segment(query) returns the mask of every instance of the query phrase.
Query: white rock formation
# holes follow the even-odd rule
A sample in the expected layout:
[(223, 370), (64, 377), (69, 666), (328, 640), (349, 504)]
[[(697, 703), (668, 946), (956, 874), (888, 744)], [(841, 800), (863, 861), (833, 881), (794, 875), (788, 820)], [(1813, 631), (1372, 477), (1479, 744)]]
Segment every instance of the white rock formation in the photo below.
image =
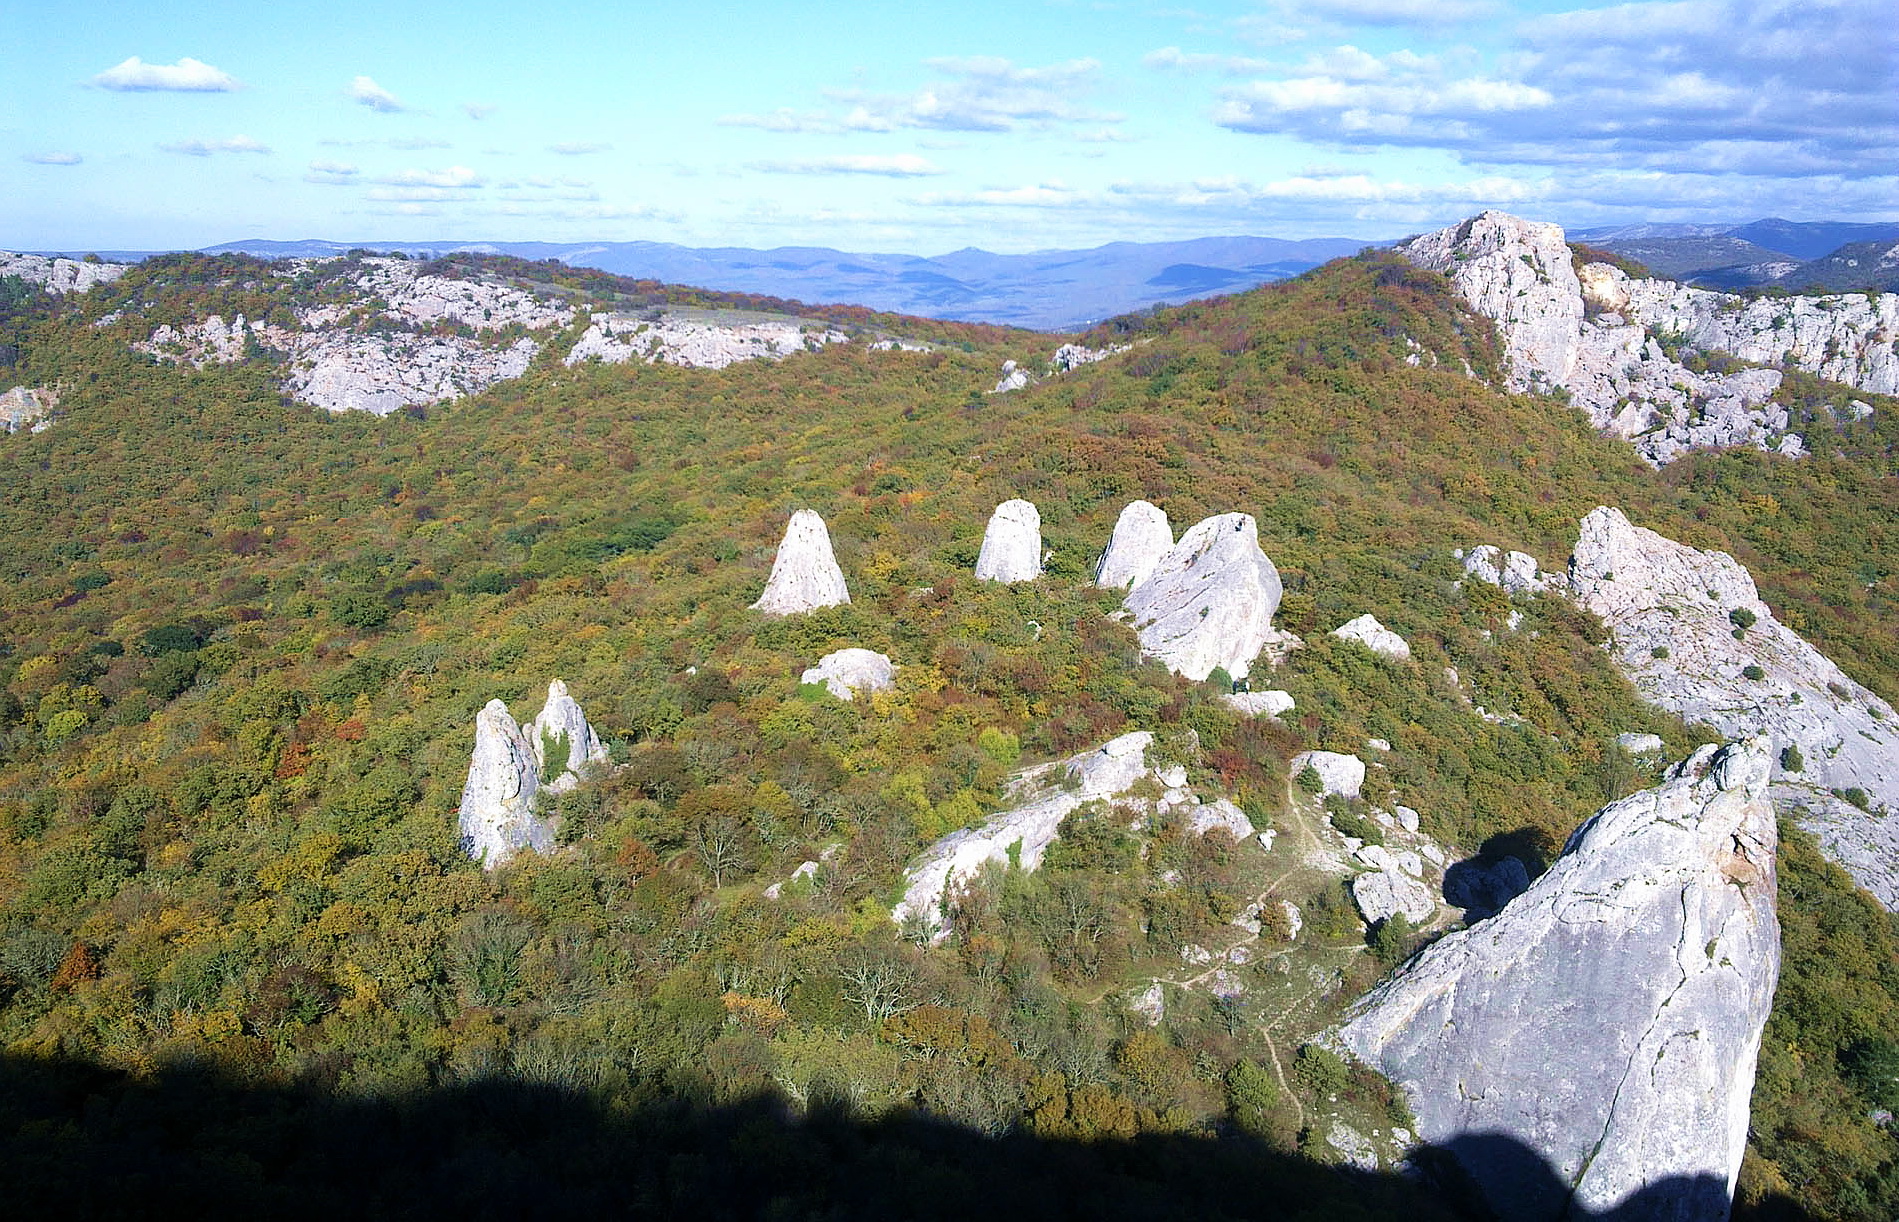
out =
[[(1578, 830), (1551, 869), (1489, 921), (1440, 939), (1354, 1006), (1339, 1035), (1346, 1047), (1397, 1083), (1409, 1099), (1422, 1138), (1458, 1159), (1498, 1216), (1531, 1221), (1606, 1215), (1642, 1190), (1671, 1194), (1642, 1217), (1724, 1218), (1744, 1149), (1756, 1057), (1779, 971), (1774, 812), (1766, 797), (1771, 754), (1764, 739), (1701, 750), (1671, 770), (1662, 786), (1608, 805)], [(1523, 1147), (1555, 1169), (1554, 1179), (1528, 1171)]]
[(1275, 718), (1295, 707), (1294, 699), (1289, 693), (1282, 690), (1268, 690), (1257, 692), (1240, 692), (1223, 694), (1220, 698), (1226, 705), (1242, 715), (1250, 717), (1264, 716)]
[(1013, 499), (998, 505), (988, 523), (975, 569), (976, 578), (1005, 584), (1034, 580), (1041, 575), (1042, 547), (1039, 510), (1027, 500)]
[(535, 756), (537, 775), (545, 776), (550, 762), (548, 752), (554, 749), (553, 742), (564, 738), (567, 745), (566, 764), (559, 774), (542, 781), (541, 789), (556, 794), (569, 791), (581, 782), (586, 768), (604, 766), (609, 760), (608, 749), (588, 722), (580, 705), (571, 697), (564, 682), (557, 679), (550, 682), (544, 709), (522, 730)]
[(1030, 375), (1013, 360), (1006, 360), (1001, 369), (1001, 376), (990, 394), (1002, 394), (1027, 387), (1031, 381)]
[(1664, 743), (1660, 736), (1651, 733), (1625, 732), (1617, 735), (1617, 744), (1632, 754), (1651, 754), (1661, 752), (1664, 748)]
[(1415, 852), (1395, 854), (1383, 846), (1367, 844), (1353, 854), (1358, 863), (1368, 867), (1368, 872), (1356, 875), (1350, 883), (1353, 900), (1368, 926), (1401, 914), (1416, 926), (1427, 921), (1437, 912), (1437, 902), (1432, 890), (1423, 880), (1423, 863)]
[(853, 647), (833, 652), (821, 658), (818, 664), (801, 672), (800, 682), (808, 684), (823, 684), (832, 696), (850, 702), (858, 691), (874, 692), (894, 688), (896, 666), (887, 655), (866, 649)]
[(1294, 756), (1289, 765), (1291, 775), (1296, 779), (1307, 766), (1314, 769), (1322, 783), (1321, 796), (1338, 796), (1353, 800), (1360, 797), (1366, 774), (1365, 764), (1355, 755), (1323, 751), (1307, 751)]
[(1162, 558), (1174, 545), (1171, 527), (1164, 511), (1143, 499), (1128, 504), (1119, 516), (1110, 541), (1097, 566), (1095, 584), (1104, 588), (1132, 589), (1148, 577)]
[(591, 359), (613, 364), (636, 361), (715, 369), (750, 360), (775, 360), (848, 340), (845, 334), (819, 322), (793, 317), (726, 311), (701, 311), (674, 309), (653, 318), (638, 315), (599, 313), (592, 315), (589, 328), (563, 359), (569, 367)]
[(850, 602), (847, 585), (835, 558), (827, 529), (820, 515), (807, 509), (794, 512), (777, 552), (764, 592), (752, 608), (773, 616), (785, 616)]
[(1510, 551), (1506, 554), (1493, 545), (1481, 545), (1472, 549), (1462, 557), (1464, 572), (1468, 576), (1499, 587), (1512, 594), (1538, 593), (1548, 588), (1550, 575), (1542, 573), (1535, 557), (1520, 551)]
[[(1776, 758), (1775, 801), (1804, 809), (1800, 821), (1841, 865), (1889, 908), (1899, 908), (1899, 722), (1888, 703), (1855, 682), (1794, 632), (1774, 619), (1745, 568), (1724, 552), (1695, 550), (1632, 524), (1620, 510), (1602, 507), (1585, 516), (1569, 572), (1575, 601), (1601, 617), (1613, 634), (1613, 658), (1645, 699), (1692, 722), (1704, 722), (1730, 738), (1766, 734), (1781, 748), (1797, 748), (1802, 770), (1789, 773)], [(1832, 798), (1827, 790), (1863, 790), (1873, 811), (1864, 813)], [(1744, 629), (1735, 624), (1735, 611), (1754, 618)], [(1749, 678), (1748, 667), (1758, 667), (1760, 679)]]
[(1398, 247), (1414, 263), (1446, 274), (1472, 308), (1496, 322), (1505, 350), (1510, 390), (1563, 390), (1598, 428), (1631, 440), (1646, 459), (1658, 466), (1693, 448), (1746, 444), (1796, 457), (1806, 451), (1784, 408), (1772, 401), (1782, 377), (1775, 369), (1748, 369), (1726, 374), (1697, 374), (1663, 351), (1663, 340), (1728, 351), (1739, 358), (1769, 364), (1790, 360), (1804, 369), (1885, 394), (1899, 387), (1899, 359), (1889, 338), (1899, 326), (1899, 296), (1859, 294), (1746, 303), (1741, 297), (1690, 289), (1666, 281), (1634, 280), (1604, 264), (1591, 264), (1579, 278), (1560, 229), (1492, 211)]
[(1133, 615), (1144, 653), (1163, 662), (1174, 672), (1196, 681), (1204, 680), (1217, 666), (1236, 679), (1243, 678), (1272, 635), (1271, 621), (1283, 591), (1277, 570), (1259, 547), (1256, 522), (1247, 514), (1229, 513), (1206, 519), (1189, 529), (1155, 566), (1151, 574), (1128, 594), (1126, 606)]
[(17, 386), (0, 393), (0, 432), (13, 433), (25, 428), (33, 432), (43, 431), (50, 423), (50, 412), (58, 405), (59, 395), (52, 389), (43, 387), (35, 388)]
[(1195, 835), (1202, 836), (1217, 828), (1225, 831), (1238, 844), (1257, 834), (1249, 817), (1228, 799), (1220, 798), (1212, 802), (1192, 808), (1188, 821), (1189, 831)]
[(501, 866), (522, 850), (546, 852), (553, 844), (551, 828), (533, 814), (539, 786), (540, 763), (537, 754), (501, 700), (491, 700), (477, 716), (474, 750), (459, 809), (460, 846), (465, 853), (489, 870)]
[(0, 276), (12, 276), (40, 286), (51, 294), (85, 293), (95, 285), (115, 281), (130, 268), (127, 264), (88, 261), (0, 251)]
[(1064, 373), (1087, 364), (1097, 362), (1130, 349), (1131, 345), (1112, 345), (1099, 349), (1092, 349), (1082, 345), (1070, 343), (1057, 348), (1050, 359), (1056, 373)]
[(1396, 633), (1386, 628), (1370, 613), (1354, 618), (1333, 631), (1332, 635), (1337, 638), (1358, 642), (1374, 652), (1395, 660), (1408, 660), (1411, 656), (1411, 650), (1407, 642)]
[(364, 411), (383, 416), (406, 407), (448, 402), (479, 391), (496, 382), (521, 377), (539, 350), (537, 342), (524, 337), (497, 349), (460, 336), (439, 337), (402, 333), (382, 335), (337, 331), (307, 333), (293, 345), (287, 387), (297, 400), (332, 411)]

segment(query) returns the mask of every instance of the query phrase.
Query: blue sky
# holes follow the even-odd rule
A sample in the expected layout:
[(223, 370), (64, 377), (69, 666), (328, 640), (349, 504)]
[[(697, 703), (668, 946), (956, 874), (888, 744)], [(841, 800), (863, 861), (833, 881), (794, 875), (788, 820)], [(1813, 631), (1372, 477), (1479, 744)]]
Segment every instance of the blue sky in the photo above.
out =
[(14, 37), (0, 51), (0, 249), (195, 247), (238, 238), (652, 240), (701, 245), (814, 245), (933, 254), (971, 245), (1013, 251), (1224, 234), (1383, 237), (1418, 231), (1492, 206), (1576, 226), (1632, 220), (1899, 219), (1899, 52), (1890, 0), (1676, 0), (1595, 6), (1491, 0), (1262, 0), (1256, 3), (966, 3), (920, 11), (890, 4), (416, 3), (236, 4), (12, 0)]

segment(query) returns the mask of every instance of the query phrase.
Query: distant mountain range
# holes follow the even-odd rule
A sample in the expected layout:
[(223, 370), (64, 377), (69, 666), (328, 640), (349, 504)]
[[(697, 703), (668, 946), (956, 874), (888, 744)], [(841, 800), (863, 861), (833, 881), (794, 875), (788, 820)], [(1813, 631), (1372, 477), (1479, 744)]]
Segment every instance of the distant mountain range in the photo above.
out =
[(1899, 223), (1794, 222), (1770, 218), (1735, 226), (1647, 223), (1569, 231), (1569, 238), (1639, 260), (1658, 275), (1715, 288), (1730, 289), (1774, 285), (1795, 289), (1899, 289)]
[[(657, 242), (430, 242), (238, 241), (205, 248), (205, 253), (243, 252), (269, 258), (326, 256), (360, 248), (429, 257), (458, 252), (496, 253), (537, 260), (552, 259), (623, 275), (720, 290), (763, 294), (816, 304), (849, 303), (904, 314), (1059, 330), (1077, 329), (1109, 317), (1153, 306), (1240, 291), (1293, 276), (1369, 245), (1364, 240), (1344, 238), (1293, 240), (1257, 237), (1216, 237), (1161, 243), (1116, 242), (1096, 248), (1007, 255), (971, 248), (940, 256), (851, 253), (823, 247), (697, 248)], [(140, 259), (151, 252), (97, 252), (109, 259)]]

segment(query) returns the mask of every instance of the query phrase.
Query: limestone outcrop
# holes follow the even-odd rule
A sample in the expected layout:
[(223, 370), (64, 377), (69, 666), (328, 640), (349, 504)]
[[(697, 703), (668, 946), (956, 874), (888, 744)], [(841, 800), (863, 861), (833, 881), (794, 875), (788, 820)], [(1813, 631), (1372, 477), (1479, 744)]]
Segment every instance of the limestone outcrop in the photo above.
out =
[(1032, 503), (1021, 499), (1013, 499), (998, 505), (988, 523), (975, 569), (975, 578), (1009, 584), (1037, 579), (1041, 574), (1042, 546), (1039, 511)]
[(1542, 573), (1535, 558), (1527, 553), (1512, 550), (1506, 553), (1494, 545), (1481, 545), (1460, 556), (1465, 575), (1499, 587), (1511, 594), (1525, 594), (1542, 592), (1549, 587), (1550, 574)]
[(1031, 383), (1031, 377), (1025, 369), (1020, 368), (1015, 360), (1006, 360), (1001, 368), (999, 379), (990, 394), (1001, 394), (1025, 388)]
[[(1181, 818), (1192, 834), (1203, 835), (1218, 829), (1242, 842), (1256, 833), (1246, 814), (1226, 798), (1205, 802), (1187, 786), (1186, 771), (1178, 765), (1156, 771), (1145, 758), (1154, 736), (1144, 730), (1122, 735), (1091, 751), (1022, 771), (1006, 791), (1015, 805), (976, 826), (947, 834), (914, 860), (904, 875), (904, 895), (891, 914), (900, 926), (916, 921), (938, 942), (948, 934), (947, 905), (958, 888), (970, 881), (987, 865), (1013, 862), (1024, 870), (1037, 870), (1065, 818), (1083, 805), (1095, 801), (1113, 801), (1133, 825), (1160, 818)], [(1160, 789), (1158, 798), (1131, 794), (1143, 780)]]
[(11, 433), (24, 429), (34, 432), (41, 432), (50, 425), (50, 413), (58, 405), (59, 395), (52, 389), (17, 386), (0, 393), (0, 432)]
[(0, 276), (16, 277), (36, 285), (55, 295), (88, 292), (94, 285), (112, 282), (123, 276), (130, 266), (126, 264), (86, 261), (0, 251)]
[(1774, 401), (1782, 376), (1774, 367), (1698, 374), (1672, 354), (1683, 344), (1766, 365), (1790, 362), (1801, 369), (1884, 394), (1899, 389), (1899, 358), (1891, 339), (1899, 327), (1899, 294), (1853, 294), (1756, 301), (1657, 280), (1637, 280), (1606, 264), (1587, 264), (1578, 275), (1560, 228), (1489, 211), (1460, 224), (1401, 243), (1399, 250), (1418, 265), (1444, 273), (1472, 308), (1496, 322), (1504, 346), (1509, 390), (1563, 390), (1602, 430), (1630, 440), (1652, 464), (1661, 465), (1692, 449), (1743, 444), (1796, 457), (1807, 451), (1785, 408)]
[(1281, 690), (1267, 690), (1256, 692), (1239, 692), (1222, 694), (1221, 701), (1236, 712), (1249, 717), (1265, 716), (1275, 718), (1295, 707), (1295, 700), (1288, 692)]
[(1087, 364), (1097, 362), (1130, 349), (1131, 345), (1110, 345), (1096, 350), (1079, 344), (1069, 343), (1057, 348), (1051, 358), (1052, 369), (1057, 373), (1066, 373)]
[(1104, 588), (1132, 589), (1148, 577), (1162, 558), (1174, 545), (1171, 526), (1164, 511), (1146, 500), (1136, 500), (1127, 505), (1119, 516), (1108, 546), (1097, 565), (1095, 584)]
[[(1550, 869), (1492, 919), (1440, 939), (1354, 1005), (1338, 1035), (1342, 1043), (1404, 1089), (1424, 1140), (1456, 1157), (1497, 1216), (1530, 1221), (1606, 1214), (1639, 1192), (1668, 1195), (1643, 1217), (1724, 1218), (1743, 1154), (1756, 1058), (1779, 971), (1779, 930), (1775, 905), (1776, 831), (1768, 789), (1771, 749), (1760, 739), (1701, 750), (1669, 770), (1662, 785), (1608, 805), (1582, 826)], [(1524, 1147), (1554, 1168), (1555, 1180), (1525, 1173)]]
[(591, 359), (614, 365), (634, 361), (716, 369), (747, 360), (774, 360), (847, 340), (848, 336), (824, 324), (794, 317), (723, 311), (670, 310), (655, 316), (601, 312), (591, 316), (589, 328), (563, 359), (569, 367)]
[(793, 513), (779, 547), (764, 592), (752, 608), (774, 616), (798, 614), (821, 608), (851, 602), (846, 582), (834, 556), (828, 531), (820, 515), (808, 509)]
[(540, 793), (561, 794), (581, 783), (588, 769), (606, 765), (610, 754), (561, 679), (550, 682), (546, 704), (525, 727), (516, 723), (502, 700), (491, 700), (477, 716), (475, 745), (459, 808), (459, 842), (463, 852), (492, 870), (524, 850), (546, 853), (553, 845), (553, 826), (535, 813)]
[(1338, 796), (1349, 799), (1359, 798), (1366, 775), (1366, 766), (1356, 755), (1317, 750), (1298, 753), (1289, 763), (1290, 774), (1296, 779), (1306, 767), (1311, 767), (1320, 779), (1322, 796)]
[(459, 841), (462, 851), (486, 868), (495, 869), (525, 849), (545, 853), (553, 843), (551, 827), (533, 814), (539, 787), (540, 764), (536, 752), (501, 700), (491, 700), (477, 716), (475, 745), (459, 808)]
[(815, 666), (802, 671), (800, 682), (808, 684), (823, 684), (832, 696), (850, 702), (858, 691), (872, 692), (891, 689), (895, 684), (895, 666), (888, 656), (868, 649), (852, 647), (826, 654)]
[[(1613, 658), (1641, 694), (1659, 707), (1733, 737), (1768, 735), (1783, 750), (1774, 763), (1776, 801), (1801, 810), (1800, 821), (1853, 877), (1889, 908), (1899, 908), (1899, 723), (1890, 704), (1846, 676), (1836, 665), (1773, 616), (1745, 568), (1724, 552), (1697, 550), (1632, 524), (1621, 511), (1600, 506), (1583, 519), (1568, 578), (1576, 602), (1601, 617), (1613, 634)], [(1861, 790), (1870, 809), (1863, 811), (1835, 798), (1832, 791)]]
[(1354, 618), (1333, 631), (1332, 635), (1340, 639), (1354, 641), (1383, 656), (1395, 660), (1408, 660), (1411, 656), (1411, 650), (1407, 642), (1396, 633), (1385, 627), (1370, 613)]
[(1374, 925), (1401, 914), (1414, 925), (1422, 925), (1437, 912), (1437, 900), (1424, 880), (1425, 866), (1416, 852), (1393, 853), (1382, 845), (1366, 844), (1355, 851), (1354, 859), (1369, 870), (1352, 878), (1350, 888), (1355, 905), (1368, 925)]
[[(550, 683), (545, 706), (524, 731), (533, 753), (539, 775), (548, 778), (540, 785), (545, 791), (557, 794), (570, 790), (581, 782), (583, 769), (605, 765), (609, 759), (608, 750), (587, 720), (581, 707), (571, 696), (564, 682), (556, 678)], [(550, 762), (563, 751), (564, 744), (565, 764), (551, 776)]]
[(1161, 661), (1176, 673), (1200, 682), (1219, 667), (1236, 679), (1244, 677), (1273, 634), (1271, 620), (1283, 593), (1278, 571), (1259, 547), (1256, 521), (1247, 514), (1229, 513), (1205, 519), (1188, 530), (1157, 563), (1150, 575), (1130, 592), (1126, 601), (1145, 654)]

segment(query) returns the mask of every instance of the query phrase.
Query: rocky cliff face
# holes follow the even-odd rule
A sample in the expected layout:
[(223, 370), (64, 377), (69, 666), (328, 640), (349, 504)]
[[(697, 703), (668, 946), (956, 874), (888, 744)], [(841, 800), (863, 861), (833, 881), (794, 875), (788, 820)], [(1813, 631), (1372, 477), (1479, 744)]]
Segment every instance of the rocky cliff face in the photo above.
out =
[(1496, 322), (1505, 351), (1509, 390), (1565, 390), (1597, 427), (1630, 440), (1650, 462), (1660, 465), (1694, 448), (1746, 445), (1796, 456), (1806, 451), (1785, 409), (1773, 401), (1782, 377), (1775, 369), (1750, 369), (1724, 374), (1694, 372), (1669, 355), (1664, 343), (1723, 350), (1743, 360), (1776, 365), (1785, 360), (1811, 372), (1884, 394), (1899, 386), (1899, 295), (1841, 295), (1748, 303), (1739, 297), (1653, 280), (1634, 280), (1607, 264), (1588, 264), (1578, 276), (1560, 228), (1493, 211), (1400, 245), (1399, 250), (1421, 266), (1444, 273), (1472, 308)]
[(533, 814), (539, 786), (539, 763), (535, 752), (501, 700), (491, 700), (477, 716), (475, 746), (458, 813), (461, 850), (488, 869), (497, 868), (525, 849), (545, 853), (552, 845), (552, 829)]
[(1146, 579), (1174, 543), (1171, 526), (1164, 511), (1144, 500), (1137, 500), (1127, 505), (1119, 516), (1108, 546), (1097, 566), (1095, 584), (1104, 588), (1132, 589)]
[(1151, 574), (1130, 592), (1126, 601), (1145, 652), (1191, 680), (1203, 680), (1218, 666), (1235, 678), (1243, 678), (1272, 635), (1271, 621), (1283, 593), (1277, 569), (1259, 547), (1256, 521), (1248, 514), (1231, 513), (1209, 518), (1193, 526), (1157, 562)]
[(624, 314), (593, 314), (589, 328), (563, 360), (569, 367), (592, 358), (606, 363), (659, 362), (701, 368), (723, 368), (736, 362), (758, 359), (776, 359), (849, 339), (845, 334), (825, 325), (794, 318), (726, 316), (713, 311), (670, 311), (653, 318)]
[[(540, 776), (547, 777), (540, 788), (556, 794), (570, 790), (580, 783), (584, 769), (606, 765), (609, 759), (608, 750), (587, 720), (581, 707), (571, 696), (564, 682), (556, 678), (550, 683), (544, 708), (524, 730)], [(551, 769), (550, 752), (558, 752), (565, 743), (565, 764), (557, 773)]]
[[(1600, 1216), (1644, 1189), (1667, 1194), (1646, 1217), (1724, 1218), (1745, 1144), (1756, 1057), (1779, 971), (1779, 931), (1775, 906), (1775, 821), (1768, 801), (1769, 745), (1755, 740), (1701, 750), (1669, 771), (1663, 785), (1608, 805), (1576, 832), (1554, 866), (1493, 918), (1440, 939), (1355, 1006), (1339, 1036), (1346, 1045), (1405, 1089), (1424, 1139), (1457, 1157), (1499, 1217), (1529, 1220), (1567, 1218), (1573, 1208)], [(1523, 1146), (1549, 1163), (1554, 1179), (1524, 1160)]]
[(800, 510), (793, 514), (775, 558), (764, 592), (752, 608), (774, 616), (797, 614), (823, 607), (848, 603), (850, 598), (844, 577), (835, 559), (827, 529), (821, 517), (812, 510)]
[[(1852, 680), (1808, 643), (1774, 618), (1745, 568), (1726, 553), (1693, 549), (1633, 524), (1619, 510), (1603, 507), (1584, 517), (1568, 580), (1575, 600), (1602, 618), (1614, 635), (1614, 658), (1645, 698), (1691, 722), (1703, 722), (1732, 737), (1767, 735), (1781, 748), (1794, 748), (1774, 761), (1776, 801), (1802, 810), (1801, 821), (1844, 868), (1889, 908), (1899, 908), (1899, 721), (1888, 703)], [(1829, 791), (1861, 790), (1871, 810), (1860, 811)]]
[(1013, 499), (998, 505), (988, 523), (974, 572), (977, 579), (1005, 583), (1035, 580), (1041, 573), (1042, 547), (1039, 510), (1027, 500)]
[(97, 263), (61, 258), (0, 251), (0, 276), (12, 276), (40, 286), (53, 294), (84, 293), (95, 285), (115, 281), (126, 272), (128, 265), (102, 262)]

